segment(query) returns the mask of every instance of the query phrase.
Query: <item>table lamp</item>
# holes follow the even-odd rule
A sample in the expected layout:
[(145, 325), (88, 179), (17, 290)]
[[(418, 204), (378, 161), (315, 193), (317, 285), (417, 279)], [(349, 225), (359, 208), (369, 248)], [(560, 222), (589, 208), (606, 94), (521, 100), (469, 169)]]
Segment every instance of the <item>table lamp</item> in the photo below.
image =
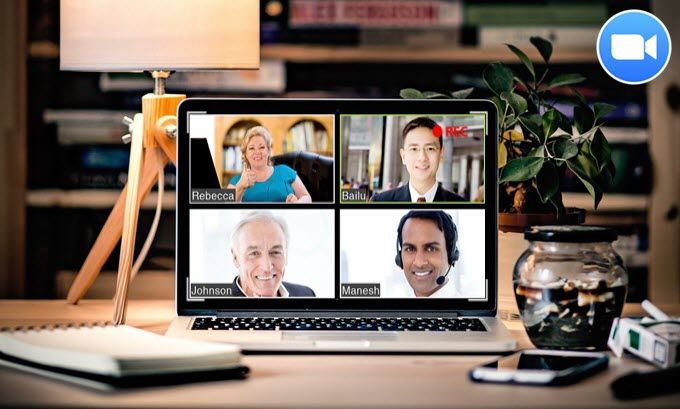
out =
[[(168, 161), (176, 162), (176, 107), (186, 96), (165, 93), (165, 82), (173, 71), (236, 69), (259, 69), (259, 0), (203, 0), (196, 2), (182, 0), (62, 0), (60, 6), (60, 70), (109, 72), (132, 71), (148, 71), (154, 79), (154, 93), (142, 96), (142, 113), (123, 121), (129, 125), (130, 134), (123, 137), (124, 141), (132, 143), (127, 183), (88, 255), (68, 293), (67, 302), (74, 304), (80, 300), (92, 284), (117, 243), (121, 241), (113, 320), (115, 324), (125, 323), (128, 287), (130, 283), (138, 213), (141, 201), (146, 197), (158, 178), (162, 181), (163, 170)], [(146, 242), (153, 238), (153, 229)]]

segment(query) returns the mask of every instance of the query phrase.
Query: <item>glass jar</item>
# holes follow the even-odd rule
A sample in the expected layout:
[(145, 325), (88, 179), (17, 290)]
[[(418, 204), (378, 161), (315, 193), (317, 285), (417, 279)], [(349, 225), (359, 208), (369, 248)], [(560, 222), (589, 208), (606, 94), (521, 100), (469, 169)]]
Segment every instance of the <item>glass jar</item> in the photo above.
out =
[(619, 317), (624, 306), (627, 289), (628, 277), (621, 258), (612, 247), (612, 242), (616, 240), (617, 234), (613, 229), (589, 226), (542, 226), (527, 228), (524, 236), (530, 243), (528, 248), (516, 262), (513, 274), (513, 286), (520, 314), (527, 333), (534, 345), (539, 348), (602, 350), (606, 349), (609, 332), (614, 318)]

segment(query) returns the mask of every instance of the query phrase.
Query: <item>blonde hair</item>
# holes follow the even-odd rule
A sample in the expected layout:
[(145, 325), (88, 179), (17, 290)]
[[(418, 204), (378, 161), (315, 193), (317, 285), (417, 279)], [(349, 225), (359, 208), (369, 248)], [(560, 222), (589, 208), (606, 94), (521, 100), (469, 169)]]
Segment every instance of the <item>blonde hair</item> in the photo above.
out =
[(270, 133), (266, 127), (262, 126), (254, 126), (247, 131), (241, 142), (241, 160), (250, 167), (250, 165), (246, 157), (247, 146), (252, 138), (256, 136), (261, 136), (264, 140), (269, 152), (268, 164), (271, 165), (272, 141), (272, 137)]

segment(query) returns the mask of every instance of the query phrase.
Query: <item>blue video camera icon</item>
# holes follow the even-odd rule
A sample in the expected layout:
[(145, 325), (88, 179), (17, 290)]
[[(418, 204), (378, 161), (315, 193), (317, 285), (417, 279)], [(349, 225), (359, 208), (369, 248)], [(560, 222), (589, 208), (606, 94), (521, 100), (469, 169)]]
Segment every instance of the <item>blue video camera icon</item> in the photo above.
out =
[(628, 10), (619, 13), (610, 18), (601, 28), (597, 41), (597, 50), (598, 58), (604, 70), (612, 77), (618, 81), (633, 85), (646, 83), (657, 77), (664, 70), (670, 59), (671, 49), (671, 40), (668, 31), (662, 22), (653, 14), (639, 10)]

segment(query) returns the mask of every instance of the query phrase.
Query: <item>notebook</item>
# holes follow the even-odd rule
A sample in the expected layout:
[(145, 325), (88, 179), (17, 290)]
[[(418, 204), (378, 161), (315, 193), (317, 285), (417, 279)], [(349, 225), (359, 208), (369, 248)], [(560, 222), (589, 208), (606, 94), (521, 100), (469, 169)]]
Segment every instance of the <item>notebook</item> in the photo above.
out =
[(31, 328), (21, 328), (0, 332), (0, 359), (4, 365), (62, 378), (77, 378), (119, 387), (135, 386), (135, 381), (144, 382), (143, 386), (201, 380), (212, 374), (232, 377), (245, 375), (247, 369), (240, 364), (240, 348), (232, 345), (169, 338), (125, 325), (121, 326), (106, 325), (92, 326), (67, 326)]

